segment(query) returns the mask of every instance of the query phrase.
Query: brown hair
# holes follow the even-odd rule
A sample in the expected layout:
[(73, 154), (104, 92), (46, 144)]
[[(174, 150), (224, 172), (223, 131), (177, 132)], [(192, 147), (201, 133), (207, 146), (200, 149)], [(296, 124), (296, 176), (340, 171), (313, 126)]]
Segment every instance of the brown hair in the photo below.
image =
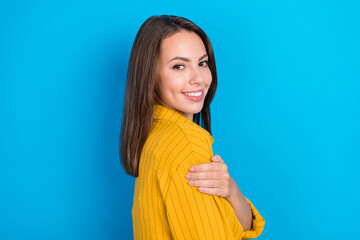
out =
[(141, 152), (147, 138), (150, 132), (153, 120), (153, 112), (154, 104), (158, 104), (159, 100), (155, 91), (158, 61), (160, 53), (161, 44), (163, 39), (181, 30), (186, 30), (194, 32), (199, 35), (205, 46), (208, 56), (208, 62), (212, 77), (212, 82), (205, 98), (202, 110), (198, 113), (194, 114), (193, 121), (204, 128), (211, 134), (211, 126), (210, 105), (215, 95), (217, 84), (217, 77), (214, 53), (210, 40), (202, 29), (188, 19), (181, 17), (169, 15), (162, 15), (149, 17), (141, 26), (135, 38), (132, 48), (128, 65), (127, 82), (124, 100), (123, 115), (120, 142), (120, 153), (121, 161), (126, 173), (135, 177), (138, 177), (138, 168)]

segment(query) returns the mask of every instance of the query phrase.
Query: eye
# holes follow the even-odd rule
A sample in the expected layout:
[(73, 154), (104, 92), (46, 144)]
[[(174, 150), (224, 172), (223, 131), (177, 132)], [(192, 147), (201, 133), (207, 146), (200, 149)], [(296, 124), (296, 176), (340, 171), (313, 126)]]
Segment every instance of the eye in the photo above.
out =
[(179, 64), (175, 65), (174, 64), (173, 69), (180, 70), (181, 70), (185, 67), (183, 65)]
[(201, 66), (205, 66), (204, 67), (208, 66), (208, 61), (203, 61), (202, 62), (201, 61), (199, 65)]

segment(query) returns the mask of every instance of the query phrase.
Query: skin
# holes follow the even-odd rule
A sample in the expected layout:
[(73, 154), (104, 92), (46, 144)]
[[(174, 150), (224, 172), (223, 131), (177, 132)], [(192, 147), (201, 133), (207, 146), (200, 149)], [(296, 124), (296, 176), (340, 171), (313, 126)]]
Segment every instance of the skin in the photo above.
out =
[[(157, 72), (157, 79), (156, 90), (161, 101), (161, 104), (178, 112), (193, 122), (193, 114), (200, 112), (203, 107), (205, 97), (208, 91), (212, 81), (212, 76), (207, 63), (208, 59), (206, 49), (201, 39), (196, 33), (184, 30), (182, 30), (172, 35), (167, 37), (162, 41)], [(227, 166), (219, 155), (214, 155), (211, 159), (212, 162), (193, 166), (188, 170), (192, 172), (185, 176), (189, 180), (189, 185), (193, 187), (197, 187), (200, 192), (208, 194), (221, 196), (228, 200), (235, 212), (237, 217), (245, 231), (250, 230), (252, 226), (252, 213), (249, 205), (235, 181), (229, 174)], [(187, 98), (183, 93), (195, 90), (204, 90), (204, 98), (200, 101), (194, 101)], [(184, 58), (172, 60), (176, 57)]]
[(229, 174), (227, 165), (224, 162), (219, 155), (214, 155), (211, 159), (212, 163), (206, 163), (192, 166), (189, 170), (191, 172), (184, 177), (191, 180), (187, 183), (191, 186), (197, 187), (200, 192), (213, 195), (217, 195), (223, 197), (228, 200), (234, 210), (236, 214), (237, 218), (243, 227), (244, 231), (248, 231), (252, 229), (252, 213), (249, 204), (242, 193), (240, 189), (233, 178)]
[[(196, 33), (183, 30), (172, 35), (166, 38), (162, 41), (157, 74), (157, 83), (156, 88), (163, 105), (177, 111), (192, 121), (193, 119), (193, 114), (200, 112), (203, 107), (205, 97), (200, 101), (194, 101), (187, 98), (183, 93), (203, 89), (204, 91), (204, 96), (206, 96), (212, 80), (212, 76), (209, 68), (207, 64), (208, 58), (205, 47), (201, 39)], [(172, 60), (175, 57), (182, 57), (188, 59), (188, 61), (178, 59)]]

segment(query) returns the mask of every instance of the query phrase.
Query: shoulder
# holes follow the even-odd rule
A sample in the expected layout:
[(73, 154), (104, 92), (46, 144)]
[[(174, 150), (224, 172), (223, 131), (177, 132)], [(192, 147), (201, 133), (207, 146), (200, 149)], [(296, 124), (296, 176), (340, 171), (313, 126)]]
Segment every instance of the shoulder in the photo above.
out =
[(213, 142), (214, 141), (212, 137), (206, 130), (199, 126), (195, 124), (194, 125), (179, 123), (178, 125), (181, 129), (185, 135), (187, 139), (192, 145), (195, 151), (199, 148), (203, 150), (212, 152), (212, 150), (211, 146)]
[(160, 120), (155, 123), (149, 136), (155, 144), (153, 146), (153, 150), (158, 153), (162, 153), (166, 152), (170, 154), (172, 152), (178, 153), (182, 153), (188, 146), (196, 153), (202, 153), (206, 152), (211, 153), (212, 151), (212, 147), (213, 139), (209, 133), (205, 130), (199, 126), (195, 124), (193, 125), (184, 123), (180, 123), (171, 121), (166, 121)]
[(149, 140), (152, 144), (151, 149), (153, 156), (158, 163), (157, 166), (157, 171), (161, 174), (165, 172), (170, 175), (180, 167), (186, 167), (192, 164), (200, 164), (212, 161), (210, 159), (213, 154), (211, 144), (212, 146), (213, 139), (204, 129), (197, 125), (160, 120), (155, 123), (149, 136)]

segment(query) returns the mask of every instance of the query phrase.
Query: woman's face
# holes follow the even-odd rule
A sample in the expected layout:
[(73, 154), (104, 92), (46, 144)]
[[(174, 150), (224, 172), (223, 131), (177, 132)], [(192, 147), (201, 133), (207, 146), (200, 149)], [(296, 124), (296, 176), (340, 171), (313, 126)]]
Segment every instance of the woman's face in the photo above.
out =
[(198, 113), (202, 110), (205, 97), (212, 81), (212, 76), (208, 64), (208, 58), (206, 49), (201, 39), (196, 33), (190, 31), (182, 30), (166, 38), (162, 41), (157, 74), (157, 88), (160, 99), (162, 102), (161, 104), (177, 111), (192, 121), (193, 121), (193, 114)]

